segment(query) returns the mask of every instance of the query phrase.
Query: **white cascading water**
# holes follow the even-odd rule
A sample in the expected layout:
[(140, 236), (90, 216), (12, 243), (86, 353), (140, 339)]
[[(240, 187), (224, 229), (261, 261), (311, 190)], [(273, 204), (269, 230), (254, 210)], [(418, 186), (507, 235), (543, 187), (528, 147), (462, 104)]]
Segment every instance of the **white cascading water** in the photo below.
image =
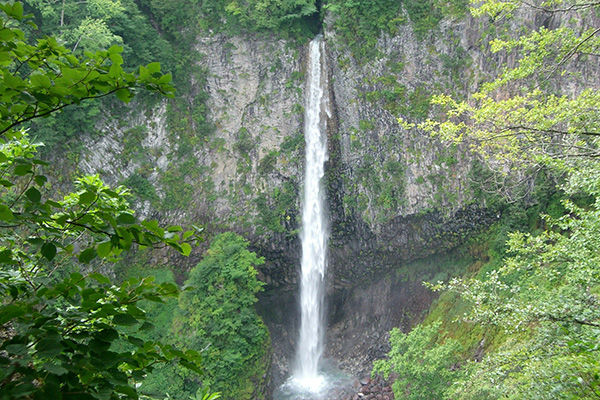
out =
[(310, 44), (310, 61), (305, 118), (306, 164), (302, 221), (303, 225), (301, 236), (302, 249), (301, 302), (301, 325), (297, 353), (297, 364), (292, 379), (297, 385), (317, 392), (324, 384), (325, 379), (320, 373), (319, 368), (324, 346), (323, 310), (324, 282), (328, 236), (326, 217), (324, 188), (321, 181), (324, 175), (324, 164), (327, 159), (326, 126), (324, 114), (328, 112), (325, 92), (326, 79), (322, 79), (321, 51), (323, 44), (322, 38), (319, 34)]

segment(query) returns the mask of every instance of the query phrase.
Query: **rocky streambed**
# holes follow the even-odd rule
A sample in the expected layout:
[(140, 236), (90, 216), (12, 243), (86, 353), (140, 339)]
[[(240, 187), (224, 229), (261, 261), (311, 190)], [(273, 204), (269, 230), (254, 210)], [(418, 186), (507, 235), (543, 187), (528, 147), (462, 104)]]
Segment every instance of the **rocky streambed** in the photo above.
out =
[(372, 378), (367, 378), (359, 380), (355, 380), (351, 390), (345, 393), (339, 393), (339, 400), (391, 400), (395, 399), (392, 389), (393, 377), (390, 377), (390, 379), (386, 380), (379, 376)]

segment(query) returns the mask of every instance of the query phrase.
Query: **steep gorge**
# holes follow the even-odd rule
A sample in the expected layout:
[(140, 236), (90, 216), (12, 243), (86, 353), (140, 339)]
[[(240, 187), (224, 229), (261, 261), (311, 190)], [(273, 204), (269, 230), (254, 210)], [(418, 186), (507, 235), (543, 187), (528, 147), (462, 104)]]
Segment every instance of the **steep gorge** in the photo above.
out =
[[(328, 60), (332, 116), (327, 122), (329, 153), (326, 176), (332, 233), (330, 243), (327, 289), (329, 324), (326, 352), (347, 371), (359, 377), (369, 372), (372, 360), (385, 354), (387, 332), (396, 325), (406, 329), (421, 318), (435, 296), (419, 283), (445, 271), (435, 270), (440, 257), (453, 258), (451, 251), (471, 235), (496, 220), (499, 214), (476, 200), (471, 182), (474, 159), (465, 147), (448, 147), (414, 128), (407, 129), (397, 122), (398, 115), (415, 122), (429, 114), (428, 97), (435, 90), (446, 90), (466, 96), (477, 87), (480, 76), (506, 60), (490, 57), (485, 44), (479, 42), (481, 26), (468, 16), (457, 22), (446, 21), (425, 37), (416, 37), (411, 24), (403, 25), (395, 36), (381, 35), (376, 46), (380, 54), (372, 61), (359, 60), (337, 35), (330, 15), (325, 21), (324, 32)], [(82, 154), (77, 166), (81, 172), (94, 173), (101, 171), (108, 182), (123, 182), (138, 174), (155, 188), (157, 200), (141, 199), (137, 206), (142, 213), (182, 226), (195, 221), (208, 225), (210, 233), (233, 229), (250, 239), (253, 250), (267, 259), (258, 276), (267, 284), (257, 307), (270, 329), (273, 343), (272, 388), (288, 376), (298, 331), (299, 213), (303, 176), (303, 112), (307, 46), (269, 37), (214, 35), (199, 37), (194, 50), (203, 55), (199, 64), (206, 74), (206, 81), (190, 78), (191, 96), (207, 93), (207, 111), (215, 131), (183, 140), (184, 132), (174, 130), (167, 122), (167, 103), (162, 103), (150, 110), (130, 112), (126, 123), (106, 122), (100, 128), (107, 134), (87, 138), (85, 147), (96, 150)], [(181, 275), (201, 258), (201, 248), (188, 259), (153, 259), (154, 264), (169, 264)], [(403, 270), (411, 261), (429, 258), (432, 267), (408, 272)], [(137, 152), (128, 152), (127, 140), (135, 129), (140, 132)]]

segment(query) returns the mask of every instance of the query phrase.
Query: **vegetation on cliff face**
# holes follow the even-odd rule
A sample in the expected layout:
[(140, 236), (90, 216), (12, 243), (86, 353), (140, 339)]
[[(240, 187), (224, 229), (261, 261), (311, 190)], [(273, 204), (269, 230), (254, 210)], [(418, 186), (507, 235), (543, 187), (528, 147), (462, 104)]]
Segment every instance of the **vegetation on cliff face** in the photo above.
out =
[(158, 0), (142, 0), (142, 4), (149, 9), (164, 30), (179, 36), (183, 34), (182, 30), (193, 29), (200, 29), (231, 34), (250, 33), (267, 33), (289, 38), (306, 38), (314, 36), (319, 31), (320, 21), (319, 3), (314, 0), (213, 0), (200, 2), (192, 0), (169, 2)]
[(324, 8), (331, 12), (334, 29), (343, 39), (345, 45), (350, 46), (355, 57), (359, 59), (372, 58), (377, 55), (375, 46), (382, 33), (394, 36), (399, 32), (399, 27), (409, 24), (411, 25), (418, 39), (422, 39), (436, 30), (440, 21), (445, 17), (460, 18), (467, 14), (468, 0), (376, 0), (362, 1), (340, 0), (331, 0), (324, 3)]
[[(429, 353), (441, 354), (457, 339), (472, 346), (452, 368), (452, 375), (448, 365), (440, 365), (444, 378), (435, 398), (462, 399), (553, 399), (598, 398), (600, 394), (600, 357), (597, 344), (600, 339), (599, 263), (600, 245), (600, 167), (597, 161), (600, 100), (588, 83), (595, 75), (586, 75), (587, 63), (600, 55), (600, 44), (597, 15), (599, 4), (594, 2), (562, 1), (529, 2), (488, 0), (478, 3), (472, 14), (491, 17), (498, 24), (518, 24), (516, 18), (523, 13), (543, 12), (552, 21), (518, 37), (491, 38), (492, 50), (516, 55), (516, 67), (503, 70), (497, 79), (485, 85), (468, 101), (456, 101), (448, 96), (438, 95), (434, 102), (445, 107), (447, 120), (428, 120), (422, 127), (456, 143), (467, 140), (492, 168), (517, 171), (535, 166), (566, 179), (559, 189), (565, 194), (559, 207), (548, 207), (548, 215), (541, 215), (537, 229), (511, 233), (501, 255), (486, 265), (479, 265), (467, 277), (433, 285), (434, 290), (444, 290), (443, 300), (464, 311), (462, 328), (453, 334), (438, 331), (439, 323), (428, 325), (438, 335), (435, 346), (421, 339), (426, 328), (420, 326), (407, 334), (396, 332), (391, 339), (392, 351), (389, 359), (378, 363), (376, 370), (387, 373), (391, 370), (399, 375), (395, 389), (397, 398), (431, 398), (425, 391), (432, 383), (428, 369), (405, 368), (408, 354), (422, 354), (422, 361)], [(565, 76), (575, 85), (568, 89), (560, 86)], [(474, 330), (479, 332), (479, 341), (476, 345), (469, 337)]]

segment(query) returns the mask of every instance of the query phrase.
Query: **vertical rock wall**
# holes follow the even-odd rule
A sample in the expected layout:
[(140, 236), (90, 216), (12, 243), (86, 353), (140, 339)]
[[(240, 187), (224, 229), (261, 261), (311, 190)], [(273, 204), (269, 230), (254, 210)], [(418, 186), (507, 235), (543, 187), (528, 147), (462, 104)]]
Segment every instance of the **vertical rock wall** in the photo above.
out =
[[(474, 198), (470, 177), (473, 158), (465, 147), (448, 147), (415, 128), (406, 128), (397, 118), (416, 123), (430, 113), (427, 99), (431, 93), (441, 91), (465, 97), (497, 66), (515, 61), (490, 55), (485, 44), (478, 42), (482, 26), (468, 18), (459, 22), (445, 22), (429, 38), (417, 39), (410, 26), (404, 26), (395, 37), (381, 36), (377, 46), (379, 57), (368, 62), (357, 60), (332, 29), (325, 29), (332, 115), (328, 122), (329, 161), (327, 167), (328, 201), (332, 226), (328, 279), (329, 317), (328, 352), (345, 369), (359, 375), (369, 370), (371, 360), (384, 354), (387, 331), (396, 325), (406, 329), (421, 316), (435, 296), (419, 284), (426, 276), (418, 270), (408, 278), (399, 278), (398, 271), (413, 260), (448, 252), (475, 232), (494, 221), (498, 216)], [(195, 221), (209, 225), (209, 231), (233, 230), (248, 236), (254, 250), (268, 260), (258, 276), (268, 284), (258, 306), (271, 332), (274, 353), (273, 368), (274, 384), (280, 383), (288, 373), (297, 333), (297, 277), (300, 261), (298, 234), (304, 156), (303, 121), (306, 45), (268, 38), (213, 35), (199, 38), (195, 50), (203, 55), (200, 65), (207, 75), (202, 80), (191, 77), (192, 93), (207, 92), (208, 113), (215, 131), (182, 140), (182, 134), (167, 125), (168, 106), (164, 102), (151, 110), (134, 110), (119, 120), (108, 120), (100, 127), (106, 134), (87, 137), (88, 147), (96, 150), (83, 153), (78, 167), (84, 173), (101, 173), (109, 182), (118, 183), (140, 175), (155, 188), (156, 196), (138, 200), (142, 214), (185, 226)], [(182, 274), (202, 256), (197, 250), (190, 260), (176, 259), (167, 260)], [(137, 144), (133, 150), (129, 144), (134, 137)]]

